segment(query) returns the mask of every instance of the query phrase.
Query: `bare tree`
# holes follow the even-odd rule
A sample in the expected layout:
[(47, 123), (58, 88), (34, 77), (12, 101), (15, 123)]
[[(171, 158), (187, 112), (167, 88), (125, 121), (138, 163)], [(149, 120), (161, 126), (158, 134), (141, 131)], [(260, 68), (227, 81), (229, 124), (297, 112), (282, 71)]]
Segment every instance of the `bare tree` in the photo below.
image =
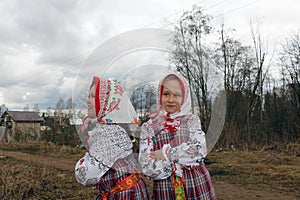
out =
[[(209, 57), (209, 52), (203, 43), (204, 37), (212, 32), (212, 28), (209, 24), (211, 17), (203, 12), (202, 7), (194, 6), (192, 10), (184, 12), (179, 21), (179, 25), (175, 26), (175, 31), (176, 33), (173, 41), (175, 48), (170, 55), (171, 61), (176, 67), (177, 71), (181, 73), (188, 81), (192, 91), (196, 98), (195, 101), (198, 105), (201, 114), (203, 114), (202, 119), (205, 121), (209, 119), (209, 114), (210, 110), (208, 101), (209, 101), (207, 86), (208, 67), (206, 67)], [(194, 102), (194, 99), (191, 100)]]
[(57, 103), (56, 106), (56, 111), (59, 116), (62, 116), (64, 114), (62, 112), (64, 111), (62, 111), (64, 107), (64, 100), (61, 98), (60, 98)]
[(23, 111), (29, 111), (29, 107), (30, 108), (28, 104), (25, 104), (27, 105), (23, 107)]
[(290, 88), (290, 92), (293, 99), (292, 99), (295, 106), (298, 112), (298, 116), (300, 116), (300, 36), (299, 32), (293, 34), (288, 38), (286, 38), (286, 42), (282, 46), (283, 51), (282, 49), (281, 63), (283, 67), (283, 74), (286, 78), (288, 83), (288, 87)]
[(224, 28), (224, 24), (222, 23), (220, 33), (220, 40), (221, 42), (218, 48), (216, 49), (214, 57), (215, 62), (219, 68), (223, 71), (224, 81), (224, 88), (227, 90), (243, 92), (248, 91), (251, 87), (251, 80), (250, 76), (253, 71), (252, 66), (253, 68), (254, 58), (252, 52), (251, 46), (245, 46), (239, 41), (227, 35), (226, 32), (231, 32), (231, 30), (226, 31)]
[(226, 145), (234, 144), (237, 145), (239, 141), (244, 140), (243, 136), (245, 136), (244, 131), (236, 131), (239, 130), (243, 130), (246, 126), (247, 122), (247, 118), (244, 113), (247, 111), (247, 106), (248, 99), (247, 97), (251, 88), (252, 82), (251, 78), (253, 73), (253, 67), (255, 59), (251, 47), (243, 45), (240, 41), (237, 40), (232, 37), (234, 30), (231, 29), (225, 30), (223, 21), (219, 33), (219, 43), (217, 43), (217, 47), (214, 54), (214, 60), (217, 66), (223, 73), (224, 88), (226, 89), (227, 102), (226, 123), (225, 128), (231, 134), (227, 134), (225, 139)]
[(9, 109), (4, 105), (6, 104), (2, 104), (0, 107), (0, 116), (6, 111)]
[(37, 112), (38, 114), (40, 110), (39, 108), (39, 105), (38, 104), (34, 104), (33, 107), (33, 111)]
[(133, 106), (137, 112), (139, 116), (142, 120), (146, 120), (147, 116), (150, 114), (151, 110), (151, 109), (156, 103), (156, 98), (157, 94), (156, 93), (156, 89), (153, 85), (146, 83), (144, 84), (140, 84), (135, 88), (134, 88), (132, 93), (130, 97), (131, 103), (132, 101)]
[(72, 105), (74, 104), (72, 104), (73, 100), (72, 102), (72, 97), (70, 97), (66, 102), (65, 108), (68, 109), (72, 109)]
[[(252, 22), (250, 22), (252, 39), (253, 41), (255, 54), (256, 62), (256, 69), (257, 75), (254, 82), (250, 99), (250, 103), (249, 116), (251, 117), (253, 113), (253, 111), (255, 107), (258, 102), (262, 103), (263, 93), (263, 67), (265, 59), (266, 53), (267, 52), (263, 52), (263, 50), (261, 36), (258, 26), (256, 29), (256, 33), (252, 25)], [(262, 119), (262, 117), (259, 118)]]
[[(264, 83), (268, 74), (272, 59), (273, 55), (269, 55), (271, 56), (268, 63), (266, 63), (266, 56), (268, 55), (268, 51), (267, 47), (264, 43), (260, 32), (259, 25), (254, 29), (251, 20), (250, 22), (251, 34), (252, 38), (255, 56), (255, 63), (253, 81), (253, 85), (251, 90), (248, 109), (247, 116), (248, 117), (247, 124), (248, 122), (247, 129), (248, 136), (250, 133), (259, 130), (261, 130), (259, 134), (254, 134), (255, 138), (259, 140), (263, 140), (267, 144), (269, 141), (268, 131), (263, 131), (262, 127), (269, 129), (266, 127), (264, 127), (264, 120), (263, 116), (264, 112), (264, 101), (265, 103), (264, 94), (264, 87), (265, 87)], [(256, 115), (256, 120), (254, 120), (254, 113), (256, 112), (255, 117)], [(260, 135), (260, 137), (257, 136)], [(251, 126), (251, 131), (250, 129)]]

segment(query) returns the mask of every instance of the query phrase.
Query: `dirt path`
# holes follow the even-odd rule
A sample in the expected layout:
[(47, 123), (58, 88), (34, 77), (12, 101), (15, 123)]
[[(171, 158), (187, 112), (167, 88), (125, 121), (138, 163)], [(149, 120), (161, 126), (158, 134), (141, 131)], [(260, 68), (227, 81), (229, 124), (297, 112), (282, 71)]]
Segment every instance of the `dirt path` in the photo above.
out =
[(35, 163), (43, 166), (47, 166), (54, 167), (61, 170), (71, 171), (74, 170), (76, 162), (76, 161), (64, 158), (48, 157), (47, 157), (40, 155), (35, 155), (21, 152), (9, 151), (0, 151), (0, 156), (7, 156), (12, 157), (16, 159), (26, 161), (31, 163)]
[[(214, 184), (217, 194), (218, 200), (242, 200), (246, 199), (246, 200), (250, 199), (269, 200), (296, 200), (297, 198), (295, 194), (294, 195), (286, 192), (275, 191), (270, 189), (266, 187), (257, 186), (253, 185), (246, 185), (232, 184), (225, 181), (214, 180)], [(4, 151), (0, 151), (0, 156), (7, 156), (12, 157), (16, 159), (38, 164), (44, 166), (54, 167), (61, 170), (65, 170), (70, 171), (74, 170), (75, 163), (76, 161), (69, 159), (63, 158), (47, 157), (40, 155), (35, 155), (19, 152)]]
[(245, 186), (237, 184), (233, 184), (223, 181), (215, 181), (214, 184), (217, 194), (218, 200), (251, 200), (255, 199), (264, 200), (300, 200), (296, 196), (286, 192), (282, 192), (274, 190), (272, 190), (266, 187), (250, 186)]

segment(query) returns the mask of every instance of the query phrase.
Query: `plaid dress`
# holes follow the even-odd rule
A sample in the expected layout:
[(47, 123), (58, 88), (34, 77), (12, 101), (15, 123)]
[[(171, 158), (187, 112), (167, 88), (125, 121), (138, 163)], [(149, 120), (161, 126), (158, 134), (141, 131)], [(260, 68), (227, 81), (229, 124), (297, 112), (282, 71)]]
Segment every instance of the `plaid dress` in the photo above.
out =
[[(215, 192), (209, 173), (202, 159), (206, 156), (206, 150), (205, 135), (201, 129), (200, 120), (196, 115), (188, 115), (178, 117), (171, 121), (172, 127), (165, 124), (165, 120), (161, 118), (161, 116), (148, 121), (142, 128), (140, 140), (140, 151), (139, 160), (141, 164), (143, 173), (148, 177), (154, 179), (153, 184), (153, 199), (175, 199), (175, 194), (172, 182), (172, 176), (176, 175), (180, 176), (184, 183), (184, 188), (186, 199), (216, 199)], [(151, 152), (161, 149), (166, 159), (164, 160), (156, 160), (151, 156)], [(167, 153), (163, 152), (168, 148)]]
[[(108, 170), (105, 175), (101, 178), (96, 187), (100, 192), (100, 193), (107, 192), (108, 192), (113, 188), (121, 181), (132, 174), (137, 172), (137, 163), (133, 156), (133, 154), (132, 154), (126, 158), (120, 159), (113, 165), (113, 167)], [(147, 200), (148, 198), (147, 190), (146, 189), (146, 185), (143, 179), (141, 178), (138, 183), (134, 185), (134, 186), (127, 190), (122, 191), (112, 195), (108, 196), (108, 200), (129, 200), (133, 199), (140, 200)], [(97, 198), (99, 200), (103, 199), (101, 195), (100, 194)]]
[[(210, 175), (204, 163), (200, 165), (190, 169), (186, 168), (183, 169), (183, 178), (185, 185), (185, 193), (187, 199), (200, 200), (204, 199), (208, 200), (212, 199), (216, 199), (214, 188), (211, 180)], [(153, 181), (153, 199), (160, 200), (167, 199), (172, 200), (170, 199), (175, 199), (174, 189), (172, 184), (171, 177), (166, 178), (168, 179), (156, 180)]]

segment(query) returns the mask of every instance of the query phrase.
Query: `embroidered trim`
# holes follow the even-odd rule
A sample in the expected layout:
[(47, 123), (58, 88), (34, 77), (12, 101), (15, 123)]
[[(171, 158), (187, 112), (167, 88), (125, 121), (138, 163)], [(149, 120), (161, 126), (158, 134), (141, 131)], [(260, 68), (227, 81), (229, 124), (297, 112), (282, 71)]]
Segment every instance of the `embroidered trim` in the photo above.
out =
[(132, 174), (119, 182), (118, 183), (117, 185), (108, 192), (104, 192), (100, 191), (100, 193), (97, 197), (97, 200), (99, 196), (100, 198), (101, 196), (102, 200), (107, 200), (109, 196), (125, 190), (127, 190), (134, 186), (136, 184), (137, 184), (140, 179), (140, 177), (138, 173), (134, 173), (136, 174)]
[(174, 174), (176, 173), (173, 173), (171, 177), (172, 183), (174, 189), (175, 195), (175, 199), (178, 200), (186, 200), (185, 189), (186, 186), (185, 185), (184, 178), (183, 177), (179, 177)]

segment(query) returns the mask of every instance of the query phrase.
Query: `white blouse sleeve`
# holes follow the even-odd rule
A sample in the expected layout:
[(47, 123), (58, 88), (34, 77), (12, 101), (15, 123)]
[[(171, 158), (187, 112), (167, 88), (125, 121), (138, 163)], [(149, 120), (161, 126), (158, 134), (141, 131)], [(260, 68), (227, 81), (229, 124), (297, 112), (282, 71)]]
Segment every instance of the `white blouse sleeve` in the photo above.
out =
[(85, 156), (79, 160), (76, 164), (75, 169), (75, 176), (78, 182), (83, 185), (88, 187), (92, 187), (96, 186), (99, 181), (104, 174), (109, 170), (109, 167), (102, 164), (93, 157), (87, 152), (86, 152)]
[(141, 131), (140, 140), (140, 145), (139, 160), (142, 170), (143, 173), (148, 177), (155, 180), (165, 179), (171, 175), (173, 171), (173, 163), (166, 160), (157, 160), (152, 156), (151, 155), (153, 152), (153, 142), (154, 132), (150, 125), (149, 127), (148, 121), (147, 123), (143, 124)]
[(162, 153), (165, 158), (174, 162), (177, 163), (184, 165), (198, 165), (207, 154), (207, 151), (205, 135), (201, 128), (201, 123), (199, 117), (195, 115), (192, 115), (188, 122), (188, 130), (192, 141), (183, 143), (175, 147), (171, 148), (170, 144), (165, 144), (162, 149)]

